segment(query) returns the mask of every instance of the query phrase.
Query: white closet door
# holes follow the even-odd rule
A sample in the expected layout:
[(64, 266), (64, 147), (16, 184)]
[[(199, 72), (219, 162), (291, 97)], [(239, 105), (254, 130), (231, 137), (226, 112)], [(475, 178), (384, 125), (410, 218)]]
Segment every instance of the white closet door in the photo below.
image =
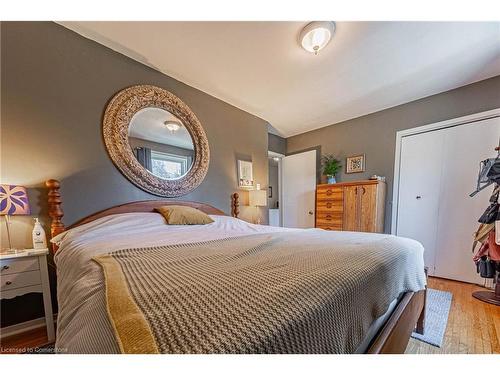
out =
[(316, 185), (316, 150), (299, 153), (282, 158), (282, 203), (283, 226), (291, 228), (314, 228), (315, 195)]
[(403, 137), (401, 147), (398, 207), (397, 226), (396, 231), (397, 235), (414, 239), (422, 243), (425, 249), (424, 256), (424, 263), (429, 269), (429, 274), (433, 275), (436, 249), (436, 240), (438, 221), (439, 198), (444, 137), (442, 132), (429, 132), (405, 137)]
[(439, 212), (438, 234), (436, 244), (435, 275), (440, 277), (474, 283), (482, 283), (483, 279), (478, 276), (472, 258), (471, 248), (473, 232), (477, 229), (478, 219), (489, 204), (489, 197), (493, 188), (485, 189), (472, 198), (468, 196), (475, 188), (479, 166), (479, 161), (495, 156), (494, 148), (498, 145), (500, 133), (500, 117), (462, 125), (436, 132), (445, 134)]

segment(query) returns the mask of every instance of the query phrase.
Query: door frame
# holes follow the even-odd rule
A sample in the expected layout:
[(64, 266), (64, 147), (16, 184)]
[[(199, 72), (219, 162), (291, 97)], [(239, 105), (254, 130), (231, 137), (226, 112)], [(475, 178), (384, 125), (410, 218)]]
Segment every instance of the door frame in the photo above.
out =
[(268, 150), (268, 157), (277, 157), (281, 160), (278, 161), (278, 193), (277, 191), (278, 197), (278, 203), (279, 223), (279, 227), (283, 227), (282, 206), (282, 158), (286, 156), (283, 154)]
[(395, 158), (393, 180), (392, 208), (391, 227), (391, 234), (396, 235), (397, 231), (398, 205), (399, 197), (399, 185), (401, 162), (401, 153), (402, 139), (405, 137), (419, 134), (453, 127), (492, 118), (500, 117), (500, 108), (496, 108), (494, 109), (460, 117), (421, 126), (403, 130), (396, 132), (396, 137)]

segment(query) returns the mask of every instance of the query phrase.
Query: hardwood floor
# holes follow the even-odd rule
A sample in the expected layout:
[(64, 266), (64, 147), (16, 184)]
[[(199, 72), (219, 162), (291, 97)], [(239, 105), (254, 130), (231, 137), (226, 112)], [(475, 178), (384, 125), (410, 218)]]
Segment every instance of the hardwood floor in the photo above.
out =
[[(500, 354), (500, 307), (484, 303), (473, 298), (471, 292), (482, 289), (476, 285), (429, 277), (429, 288), (452, 292), (453, 296), (447, 328), (445, 334), (444, 344), (441, 349), (411, 338), (405, 353), (411, 354), (442, 354), (453, 353), (457, 354), (476, 353), (493, 353)], [(10, 352), (10, 348), (26, 348), (33, 349), (41, 347), (48, 343), (45, 328), (39, 328), (1, 341), (0, 346), (3, 353)]]
[(414, 354), (465, 354), (469, 353), (482, 354), (487, 354), (491, 353), (500, 354), (500, 307), (482, 302), (472, 297), (471, 293), (482, 288), (475, 285), (443, 279), (429, 277), (429, 288), (451, 292), (453, 294), (448, 323), (442, 348), (438, 348), (415, 339), (411, 338), (405, 353)]
[(39, 352), (44, 352), (43, 348), (49, 344), (46, 329), (45, 327), (41, 327), (32, 330), (21, 333), (18, 335), (8, 337), (4, 339), (2, 338), (0, 342), (0, 354), (17, 354)]

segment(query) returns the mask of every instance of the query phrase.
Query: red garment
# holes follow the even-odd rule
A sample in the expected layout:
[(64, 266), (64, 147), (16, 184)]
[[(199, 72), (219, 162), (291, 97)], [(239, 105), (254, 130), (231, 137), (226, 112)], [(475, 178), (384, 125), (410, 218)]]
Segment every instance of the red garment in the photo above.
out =
[(500, 261), (500, 245), (496, 244), (495, 239), (495, 230), (491, 230), (488, 235), (488, 239), (482, 245), (479, 249), (475, 254), (473, 258), (474, 262), (476, 262), (483, 256), (488, 255), (491, 260), (496, 261)]

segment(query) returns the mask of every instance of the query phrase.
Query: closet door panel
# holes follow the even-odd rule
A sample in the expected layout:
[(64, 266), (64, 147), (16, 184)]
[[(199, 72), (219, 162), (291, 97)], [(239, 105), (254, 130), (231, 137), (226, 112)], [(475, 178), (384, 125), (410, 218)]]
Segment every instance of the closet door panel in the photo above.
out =
[(429, 274), (434, 275), (434, 268), (438, 220), (439, 194), (440, 190), (444, 134), (438, 131), (403, 137), (401, 147), (398, 206), (398, 210), (396, 234), (400, 236), (411, 238), (421, 242), (424, 247), (424, 263), (429, 269)]
[(361, 185), (358, 191), (361, 195), (360, 200), (361, 205), (360, 210), (361, 215), (360, 220), (360, 231), (365, 232), (376, 232), (376, 219), (377, 197), (377, 185)]
[(477, 178), (479, 166), (479, 161), (495, 156), (494, 148), (498, 145), (500, 133), (500, 118), (495, 118), (450, 128), (440, 132), (445, 134), (440, 204), (435, 271), (436, 276), (475, 283), (482, 283), (483, 279), (479, 277), (472, 259), (471, 249), (473, 232), (477, 229), (478, 219), (489, 204), (489, 197), (493, 189), (487, 188), (471, 198), (469, 194), (474, 190)]
[(343, 229), (346, 231), (359, 231), (358, 220), (358, 205), (357, 201), (358, 199), (357, 192), (358, 186), (344, 186), (344, 218)]

